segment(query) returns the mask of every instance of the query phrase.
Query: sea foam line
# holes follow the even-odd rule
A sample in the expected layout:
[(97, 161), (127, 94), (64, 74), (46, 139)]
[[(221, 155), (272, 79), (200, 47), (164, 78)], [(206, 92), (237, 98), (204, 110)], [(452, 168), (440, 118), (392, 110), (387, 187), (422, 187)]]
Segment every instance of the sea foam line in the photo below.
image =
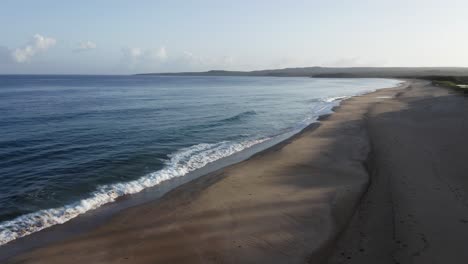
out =
[(88, 211), (96, 209), (103, 205), (114, 201), (119, 197), (130, 194), (138, 193), (144, 189), (155, 186), (164, 181), (174, 178), (183, 176), (190, 172), (203, 167), (207, 164), (228, 156), (265, 141), (270, 138), (259, 139), (246, 141), (240, 143), (225, 141), (214, 144), (207, 144), (203, 143), (179, 150), (175, 153), (170, 155), (165, 167), (158, 171), (151, 173), (133, 181), (112, 184), (100, 186), (89, 197), (68, 205), (61, 207), (43, 210), (23, 215), (11, 220), (0, 223), (0, 246), (17, 239), (39, 231), (54, 225), (62, 224)]

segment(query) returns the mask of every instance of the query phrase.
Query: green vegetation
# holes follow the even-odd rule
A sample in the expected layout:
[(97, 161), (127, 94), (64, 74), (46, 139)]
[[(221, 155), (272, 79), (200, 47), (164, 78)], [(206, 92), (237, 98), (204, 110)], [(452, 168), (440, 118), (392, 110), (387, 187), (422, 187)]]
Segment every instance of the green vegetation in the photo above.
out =
[(437, 86), (439, 86), (451, 88), (464, 93), (468, 95), (468, 78), (466, 77), (443, 76), (438, 76), (434, 78), (426, 78), (432, 80), (432, 83)]
[(457, 88), (458, 86), (457, 84), (451, 81), (433, 81), (433, 84), (440, 86), (444, 86), (453, 88)]

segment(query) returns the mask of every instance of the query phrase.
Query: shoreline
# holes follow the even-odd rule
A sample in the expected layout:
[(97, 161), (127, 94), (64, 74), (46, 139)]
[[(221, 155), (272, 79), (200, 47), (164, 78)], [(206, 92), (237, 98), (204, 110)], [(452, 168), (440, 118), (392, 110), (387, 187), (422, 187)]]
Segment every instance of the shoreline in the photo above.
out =
[(244, 161), (264, 151), (281, 144), (296, 136), (306, 129), (315, 129), (321, 118), (331, 115), (333, 113), (329, 113), (318, 116), (317, 120), (307, 125), (302, 129), (289, 131), (283, 134), (279, 134), (268, 140), (252, 146), (241, 151), (207, 164), (206, 166), (190, 172), (182, 177), (176, 177), (162, 182), (158, 185), (145, 189), (140, 192), (119, 197), (115, 202), (109, 203), (80, 215), (62, 224), (56, 224), (41, 230), (22, 237), (18, 238), (0, 246), (0, 261), (7, 260), (18, 254), (22, 254), (26, 252), (71, 238), (75, 237), (84, 232), (88, 232), (100, 226), (115, 215), (127, 209), (148, 203), (155, 202), (168, 193), (184, 184), (188, 184), (197, 178), (206, 176), (211, 173), (224, 168)]
[[(216, 178), (216, 173), (219, 171), (223, 171), (228, 170), (232, 167), (242, 166), (242, 163), (247, 162), (258, 157), (263, 158), (261, 157), (270, 153), (277, 151), (299, 139), (305, 134), (314, 132), (317, 128), (321, 126), (318, 122), (314, 122), (306, 127), (302, 130), (288, 138), (285, 139), (274, 145), (260, 151), (248, 157), (244, 160), (239, 163), (231, 164), (216, 171), (208, 173), (208, 174), (196, 179), (192, 179), (191, 183), (186, 183), (181, 186), (177, 187), (166, 194), (162, 198), (157, 201), (151, 201), (132, 207), (128, 208), (121, 212), (118, 212), (116, 216), (111, 217), (110, 221), (116, 217), (118, 217), (122, 214), (126, 214), (125, 211), (135, 210), (139, 210), (135, 208), (145, 207), (148, 204), (156, 204), (160, 202), (160, 200), (168, 200), (164, 198), (167, 196), (171, 196), (173, 192), (177, 192), (179, 188), (186, 189), (190, 189), (189, 185), (195, 185), (194, 181), (202, 181), (202, 182), (209, 181), (205, 184), (212, 184), (210, 180), (206, 179), (200, 180), (200, 178)], [(350, 100), (362, 97), (372, 97), (372, 94), (378, 94), (385, 90), (392, 89), (402, 89), (400, 88), (385, 88), (379, 90), (362, 95), (355, 96), (342, 100), (338, 106), (333, 110), (339, 109)], [(325, 121), (333, 117), (336, 113), (326, 114), (319, 117), (318, 121)], [(101, 227), (97, 227), (97, 230), (101, 229)], [(384, 98), (380, 98), (379, 100), (386, 99)], [(209, 188), (206, 186), (202, 188)], [(21, 239), (28, 239), (26, 237)], [(165, 202), (161, 201), (161, 204)], [(73, 236), (71, 239), (74, 240)]]

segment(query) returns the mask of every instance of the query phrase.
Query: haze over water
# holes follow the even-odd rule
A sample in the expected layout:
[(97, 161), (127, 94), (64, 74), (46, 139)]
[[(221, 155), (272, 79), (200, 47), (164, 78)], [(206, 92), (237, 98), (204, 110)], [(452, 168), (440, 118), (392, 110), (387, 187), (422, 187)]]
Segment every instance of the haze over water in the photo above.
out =
[(300, 130), (339, 103), (339, 99), (381, 88), (394, 86), (399, 81), (382, 79), (327, 79), (259, 77), (174, 77), (140, 76), (0, 76), (0, 245), (58, 223), (62, 223), (124, 195), (138, 192), (146, 188), (156, 186), (161, 182), (176, 177), (181, 177), (207, 164), (283, 134)]

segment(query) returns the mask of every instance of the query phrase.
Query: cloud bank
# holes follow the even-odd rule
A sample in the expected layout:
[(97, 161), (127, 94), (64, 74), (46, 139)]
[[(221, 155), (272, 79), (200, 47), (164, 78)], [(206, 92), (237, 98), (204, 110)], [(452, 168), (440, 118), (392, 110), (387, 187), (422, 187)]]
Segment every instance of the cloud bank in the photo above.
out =
[(122, 49), (123, 57), (124, 59), (129, 60), (129, 61), (134, 63), (145, 62), (160, 62), (166, 60), (168, 56), (165, 47), (161, 47), (158, 49), (152, 49), (130, 48), (126, 48)]
[(23, 47), (14, 49), (11, 53), (13, 60), (18, 63), (23, 63), (28, 61), (34, 56), (39, 53), (44, 52), (56, 44), (56, 39), (44, 36), (39, 34), (35, 34), (29, 42)]
[(77, 47), (77, 48), (74, 49), (75, 52), (80, 52), (92, 50), (97, 48), (97, 45), (95, 43), (88, 40), (89, 41), (84, 41), (79, 43)]
[(121, 50), (122, 54), (121, 63), (116, 71), (121, 72), (130, 72), (134, 73), (151, 72), (163, 72), (186, 71), (201, 71), (215, 69), (231, 69), (235, 62), (234, 58), (230, 56), (208, 57), (196, 54), (188, 51), (172, 53), (169, 54), (164, 46), (163, 47), (148, 49), (144, 49), (135, 47), (131, 48), (128, 47)]
[(166, 63), (168, 56), (166, 49), (163, 47), (152, 49), (144, 49), (136, 47), (128, 47), (122, 49), (122, 56), (121, 61), (124, 67), (125, 68), (133, 70), (145, 70), (152, 69)]

